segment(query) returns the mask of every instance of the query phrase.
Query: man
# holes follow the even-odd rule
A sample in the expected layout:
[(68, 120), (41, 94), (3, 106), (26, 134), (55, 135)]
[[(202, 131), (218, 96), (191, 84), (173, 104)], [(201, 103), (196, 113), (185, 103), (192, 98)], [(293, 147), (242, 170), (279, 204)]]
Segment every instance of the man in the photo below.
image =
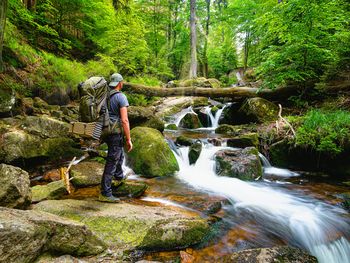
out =
[(119, 73), (114, 73), (111, 77), (111, 82), (108, 84), (111, 90), (111, 94), (109, 114), (111, 122), (117, 124), (113, 126), (113, 132), (104, 139), (108, 146), (108, 153), (101, 183), (101, 193), (98, 200), (105, 202), (117, 202), (120, 200), (112, 195), (112, 189), (111, 187), (113, 178), (118, 181), (125, 179), (122, 168), (122, 164), (124, 159), (123, 148), (123, 132), (125, 136), (127, 151), (130, 152), (133, 146), (131, 140), (130, 133), (130, 129), (127, 111), (127, 107), (129, 106), (128, 100), (124, 94), (120, 92), (123, 86), (123, 78)]

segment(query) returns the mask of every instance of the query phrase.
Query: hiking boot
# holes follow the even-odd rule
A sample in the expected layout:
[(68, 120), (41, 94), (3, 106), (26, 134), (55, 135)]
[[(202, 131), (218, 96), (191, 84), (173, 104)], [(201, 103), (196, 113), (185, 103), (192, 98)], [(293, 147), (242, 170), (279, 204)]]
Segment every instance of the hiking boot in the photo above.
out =
[(116, 203), (120, 201), (120, 199), (112, 195), (110, 196), (105, 196), (101, 194), (99, 196), (99, 201), (103, 202)]

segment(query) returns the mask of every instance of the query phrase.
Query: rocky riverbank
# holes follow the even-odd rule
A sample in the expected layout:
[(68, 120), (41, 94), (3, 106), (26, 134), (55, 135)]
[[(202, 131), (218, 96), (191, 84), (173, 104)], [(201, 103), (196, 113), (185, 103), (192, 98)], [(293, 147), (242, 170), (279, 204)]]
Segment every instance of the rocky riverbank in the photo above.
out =
[[(278, 120), (276, 107), (260, 99), (249, 100), (238, 109), (239, 114), (250, 117), (249, 123), (243, 124), (232, 123), (235, 105), (226, 106), (220, 103), (194, 98), (184, 98), (163, 100), (150, 107), (130, 107), (130, 119), (135, 149), (128, 157), (128, 164), (138, 176), (133, 175), (125, 182), (114, 186), (113, 193), (123, 199), (119, 204), (108, 204), (97, 202), (106, 149), (104, 145), (96, 146), (87, 140), (68, 133), (67, 123), (78, 119), (76, 106), (52, 106), (38, 98), (22, 98), (6, 109), (20, 114), (13, 117), (6, 112), (0, 120), (0, 131), (2, 138), (0, 146), (0, 204), (2, 211), (0, 222), (5, 230), (0, 232), (0, 239), (3, 243), (5, 253), (1, 254), (0, 261), (25, 262), (58, 262), (66, 260), (74, 261), (74, 257), (87, 262), (111, 262), (118, 261), (135, 262), (143, 257), (145, 252), (170, 251), (181, 251), (180, 256), (181, 262), (197, 262), (195, 254), (188, 249), (199, 245), (204, 246), (218, 234), (215, 229), (219, 226), (225, 213), (222, 207), (230, 202), (223, 196), (212, 196), (180, 184), (172, 177), (180, 168), (174, 154), (162, 133), (165, 125), (173, 115), (192, 105), (193, 113), (182, 115), (186, 118), (172, 131), (166, 130), (168, 138), (177, 137), (176, 144), (189, 146), (190, 163), (195, 164), (201, 154), (203, 143), (240, 147), (233, 150), (222, 150), (216, 154), (216, 172), (221, 176), (238, 178), (243, 180), (254, 181), (262, 178), (263, 168), (258, 154), (265, 142), (260, 129), (273, 121)], [(215, 114), (219, 109), (223, 110), (221, 125), (216, 129), (216, 133), (208, 133), (205, 139), (195, 135), (184, 134), (189, 137), (179, 137), (184, 129), (199, 128), (209, 129), (213, 122), (209, 114)], [(74, 156), (79, 159), (69, 171), (71, 192), (67, 192), (67, 186), (60, 174)], [(259, 253), (243, 252), (238, 255), (226, 256), (225, 260), (236, 258), (244, 260), (261, 257)], [(272, 261), (286, 252), (277, 248), (269, 257)], [(313, 257), (304, 257), (303, 262), (315, 262)], [(20, 226), (19, 230), (14, 230), (15, 225)], [(14, 243), (18, 244), (15, 248), (10, 245)]]

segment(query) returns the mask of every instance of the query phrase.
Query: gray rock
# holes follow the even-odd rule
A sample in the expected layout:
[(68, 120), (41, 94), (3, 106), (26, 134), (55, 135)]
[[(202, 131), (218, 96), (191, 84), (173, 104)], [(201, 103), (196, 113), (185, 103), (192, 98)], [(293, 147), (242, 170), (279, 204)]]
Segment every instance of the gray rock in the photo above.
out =
[(47, 253), (46, 253), (42, 255), (37, 259), (36, 259), (35, 263), (88, 263), (88, 261), (87, 261), (73, 257), (74, 256), (67, 255), (59, 256), (59, 257), (51, 255)]
[(63, 180), (59, 180), (59, 181), (52, 182), (46, 185), (38, 185), (31, 188), (32, 190), (32, 202), (36, 203), (45, 200), (60, 199), (65, 193), (66, 195), (67, 191), (65, 184)]
[(73, 179), (72, 180), (72, 184), (76, 187), (84, 187), (98, 185), (101, 183), (101, 180), (104, 169), (104, 165), (98, 162), (90, 161), (84, 161), (72, 167), (70, 171), (70, 175)]
[(3, 206), (11, 208), (26, 208), (31, 202), (31, 198), (30, 181), (28, 173), (20, 168), (9, 165), (4, 164), (0, 164), (0, 206)]
[(68, 254), (80, 256), (100, 254), (105, 248), (105, 244), (90, 231), (84, 224), (80, 223), (43, 212), (27, 210), (25, 211), (0, 207), (0, 227), (1, 225), (0, 238), (1, 250), (7, 253), (0, 253), (0, 262), (7, 262), (22, 263), (31, 262), (43, 252), (48, 251), (57, 254)]
[(7, 89), (2, 87), (0, 90), (0, 115), (8, 113), (12, 110), (13, 110), (16, 100), (15, 94), (14, 93), (11, 89)]
[(216, 153), (215, 157), (216, 163), (216, 171), (218, 175), (238, 178), (242, 180), (255, 180), (261, 178), (263, 170), (258, 153), (257, 149), (253, 147), (248, 147), (243, 149), (229, 150), (222, 150)]
[(227, 146), (232, 147), (242, 148), (249, 147), (254, 147), (258, 148), (259, 144), (259, 138), (257, 133), (246, 133), (227, 140)]
[(158, 250), (173, 249), (185, 247), (195, 244), (201, 241), (208, 232), (209, 228), (208, 222), (195, 214), (189, 215), (187, 211), (173, 210), (165, 207), (141, 205), (137, 205), (129, 203), (121, 203), (113, 204), (94, 201), (68, 200), (54, 200), (44, 201), (39, 203), (34, 206), (34, 210), (44, 211), (64, 216), (84, 223), (112, 247), (122, 247), (126, 249), (145, 249)]
[(228, 262), (251, 263), (273, 263), (277, 262), (290, 263), (318, 263), (317, 259), (313, 256), (310, 255), (306, 252), (300, 249), (286, 246), (280, 246), (282, 247), (263, 248), (251, 249), (240, 251), (228, 256), (223, 256), (221, 262)]

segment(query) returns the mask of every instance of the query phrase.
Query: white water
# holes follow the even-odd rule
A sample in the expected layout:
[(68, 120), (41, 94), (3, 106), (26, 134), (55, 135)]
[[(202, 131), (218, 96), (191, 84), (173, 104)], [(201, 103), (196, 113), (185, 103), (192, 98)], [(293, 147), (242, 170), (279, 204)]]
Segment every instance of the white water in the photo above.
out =
[(195, 113), (192, 108), (192, 106), (189, 107), (185, 109), (184, 109), (180, 112), (175, 115), (174, 116), (175, 120), (174, 125), (175, 123), (177, 127), (178, 127), (183, 117), (188, 113)]
[(259, 154), (259, 156), (263, 164), (264, 170), (264, 175), (267, 176), (281, 177), (284, 178), (295, 177), (300, 176), (298, 173), (290, 171), (291, 170), (279, 168), (277, 167), (273, 167), (265, 156), (261, 154)]
[(236, 212), (241, 211), (245, 211), (253, 215), (260, 225), (264, 225), (265, 229), (287, 241), (292, 245), (304, 248), (317, 257), (320, 263), (341, 263), (350, 262), (350, 243), (344, 236), (349, 233), (349, 225), (342, 216), (346, 213), (341, 209), (328, 205), (310, 197), (294, 195), (261, 183), (248, 183), (235, 178), (223, 177), (217, 176), (214, 171), (215, 163), (213, 157), (216, 152), (224, 147), (204, 146), (201, 154), (195, 165), (190, 166), (188, 159), (188, 147), (180, 148), (179, 155), (175, 154), (180, 167), (178, 174), (179, 178), (198, 189), (226, 196), (234, 204), (233, 208)]
[(224, 105), (223, 107), (215, 112), (215, 115), (213, 115), (212, 111), (210, 106), (205, 107), (205, 113), (209, 116), (211, 123), (211, 124), (210, 128), (215, 129), (219, 126), (218, 125), (221, 115), (223, 111), (226, 106)]

